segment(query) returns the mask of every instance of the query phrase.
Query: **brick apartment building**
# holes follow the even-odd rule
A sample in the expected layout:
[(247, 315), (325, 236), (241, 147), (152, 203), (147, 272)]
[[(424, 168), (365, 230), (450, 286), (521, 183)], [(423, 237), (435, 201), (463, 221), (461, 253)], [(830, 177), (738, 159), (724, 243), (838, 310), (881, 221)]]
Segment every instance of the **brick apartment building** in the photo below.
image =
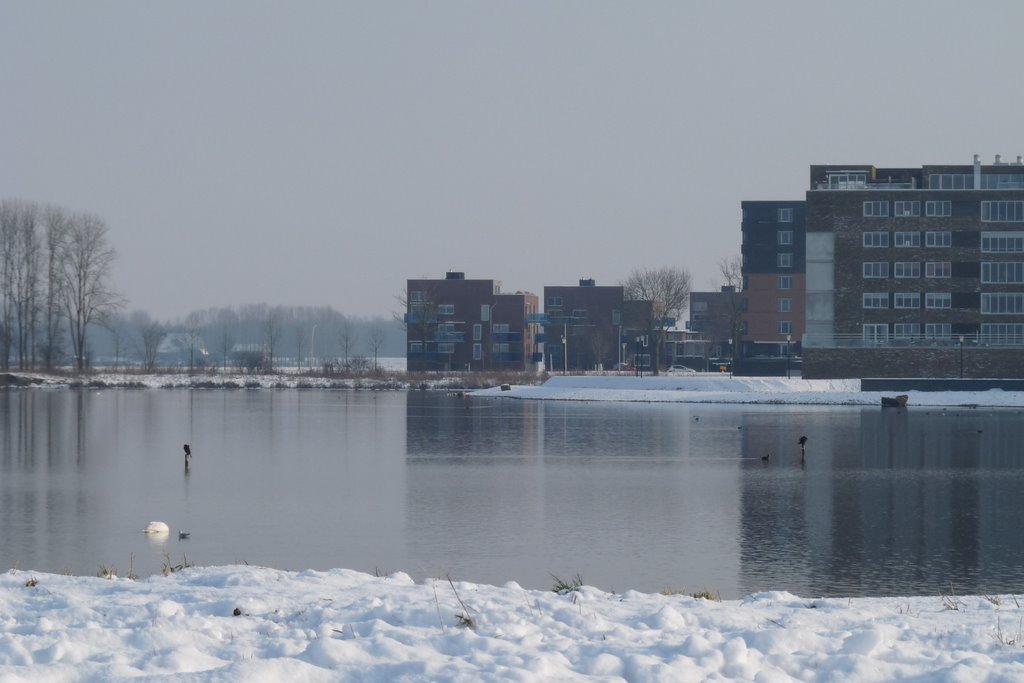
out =
[(1021, 160), (983, 164), (976, 155), (973, 165), (926, 165), (912, 168), (878, 168), (868, 165), (810, 166), (810, 187), (806, 194), (806, 333), (803, 339), (804, 377), (1023, 377), (1024, 373), (1024, 166)]
[[(634, 340), (648, 317), (650, 302), (625, 300), (624, 286), (598, 286), (593, 279), (580, 279), (578, 286), (544, 286), (544, 350), (546, 366), (551, 371), (586, 371), (598, 369), (610, 370), (628, 362), (633, 362), (636, 351)], [(640, 362), (650, 364), (650, 353), (645, 354), (641, 347)]]
[(505, 294), (500, 292), (500, 283), (490, 279), (466, 279), (463, 272), (447, 272), (445, 279), (411, 279), (407, 281), (405, 322), (407, 338), (407, 367), (411, 371), (462, 370), (525, 370), (535, 368), (540, 360), (538, 349), (538, 296), (522, 292)]
[(806, 203), (802, 201), (744, 201), (742, 205), (743, 310), (740, 326), (741, 347), (738, 355), (743, 359), (778, 358), (800, 353), (800, 343), (804, 330)]

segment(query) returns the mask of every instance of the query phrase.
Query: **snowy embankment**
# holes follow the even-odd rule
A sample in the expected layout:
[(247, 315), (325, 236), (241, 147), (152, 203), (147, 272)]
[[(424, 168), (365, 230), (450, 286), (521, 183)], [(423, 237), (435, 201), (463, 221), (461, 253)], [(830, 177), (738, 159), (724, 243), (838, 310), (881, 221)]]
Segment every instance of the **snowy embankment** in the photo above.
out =
[[(703, 403), (826, 405), (879, 405), (882, 396), (893, 396), (895, 392), (860, 392), (860, 379), (812, 380), (771, 377), (731, 377), (721, 374), (693, 375), (643, 377), (621, 376), (552, 376), (544, 384), (535, 386), (512, 385), (506, 391), (499, 387), (472, 392), (473, 396), (549, 400)], [(986, 391), (933, 392), (907, 391), (909, 406), (1024, 406), (1024, 392)]]
[(405, 573), (379, 578), (349, 570), (295, 573), (244, 566), (187, 569), (138, 581), (11, 571), (0, 577), (0, 680), (112, 681), (182, 675), (193, 681), (503, 681), (510, 680), (749, 681), (1024, 680), (1024, 654), (1020, 624), (1024, 611), (1014, 596), (835, 599), (807, 600), (785, 593), (761, 593), (736, 601), (719, 602), (684, 596), (634, 593), (610, 594), (588, 587), (562, 594), (524, 589), (515, 584), (496, 587), (439, 579), (416, 584)]

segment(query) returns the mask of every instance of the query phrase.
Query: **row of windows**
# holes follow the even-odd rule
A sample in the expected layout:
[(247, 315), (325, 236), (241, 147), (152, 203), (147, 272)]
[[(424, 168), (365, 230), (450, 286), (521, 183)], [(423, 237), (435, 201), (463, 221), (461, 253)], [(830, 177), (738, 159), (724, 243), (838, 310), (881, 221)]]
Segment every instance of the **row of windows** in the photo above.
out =
[[(982, 222), (1024, 222), (1024, 201), (1018, 200), (1011, 201), (980, 201), (980, 214)], [(890, 202), (886, 200), (872, 200), (863, 202), (862, 212), (864, 217), (879, 218), (886, 218), (890, 216)], [(917, 217), (921, 215), (921, 201), (894, 201), (892, 215), (896, 217)], [(948, 217), (952, 215), (952, 201), (925, 201), (925, 217)]]
[[(920, 262), (894, 262), (893, 267), (893, 278), (919, 278), (921, 274)], [(883, 279), (889, 277), (889, 262), (863, 262), (863, 277), (869, 279)], [(951, 278), (951, 262), (925, 262), (925, 278)]]
[[(893, 201), (893, 217), (919, 217), (921, 213), (921, 201)], [(925, 201), (925, 217), (948, 217), (952, 215), (952, 201)], [(863, 206), (863, 217), (889, 217), (890, 201), (864, 201)]]
[[(893, 308), (900, 309), (920, 309), (921, 292), (897, 292), (892, 294)], [(951, 292), (925, 292), (924, 300), (926, 309), (951, 309)], [(872, 293), (863, 293), (862, 306), (866, 309), (889, 309), (890, 294), (886, 292), (874, 292)]]
[(1024, 314), (1024, 293), (981, 293), (981, 314)]
[[(895, 247), (920, 247), (922, 233), (918, 231), (899, 231), (892, 233), (884, 231), (869, 231), (863, 233), (863, 247), (868, 248), (885, 248), (890, 246), (890, 233), (892, 237), (892, 242)], [(925, 246), (930, 248), (937, 247), (950, 247), (952, 240), (950, 231), (926, 231), (925, 236)]]
[(1024, 283), (1024, 262), (982, 262), (981, 267), (981, 283)]
[[(933, 190), (939, 189), (948, 190), (954, 190), (975, 189), (975, 184), (973, 174), (928, 174), (928, 187)], [(1024, 174), (981, 174), (981, 189), (1024, 189)]]

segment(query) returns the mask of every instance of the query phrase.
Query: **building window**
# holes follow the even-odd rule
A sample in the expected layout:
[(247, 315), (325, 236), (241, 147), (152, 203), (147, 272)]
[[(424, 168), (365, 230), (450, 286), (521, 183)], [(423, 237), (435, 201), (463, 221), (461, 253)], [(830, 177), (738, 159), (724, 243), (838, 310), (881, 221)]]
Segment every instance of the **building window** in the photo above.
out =
[(888, 293), (882, 292), (876, 293), (863, 293), (863, 308), (868, 309), (887, 309), (889, 306), (889, 297)]
[(894, 216), (899, 217), (915, 217), (920, 216), (920, 201), (896, 201), (894, 204)]
[(473, 333), (472, 331), (474, 341), (481, 341), (482, 337), (482, 324), (474, 324), (473, 327)]
[(792, 298), (778, 298), (777, 301), (777, 312), (792, 312)]
[(951, 335), (951, 323), (925, 323), (925, 337), (930, 339), (939, 338), (949, 338)]
[(473, 360), (478, 361), (482, 359), (482, 344), (478, 343), (474, 343), (472, 349), (472, 354)]
[(423, 354), (423, 342), (419, 341), (415, 341), (410, 343), (409, 348), (409, 352), (412, 354)]
[(920, 336), (920, 323), (896, 323), (893, 327), (893, 334), (894, 338), (916, 338)]
[(1024, 252), (1024, 232), (981, 232), (981, 251), (984, 253), (1020, 253)]
[(782, 223), (791, 223), (793, 220), (793, 208), (778, 208), (777, 211), (777, 222)]
[(547, 296), (546, 305), (550, 307), (553, 306), (559, 307), (562, 306), (562, 297), (558, 296), (552, 296), (548, 297)]
[(488, 322), (490, 319), (490, 305), (486, 304), (481, 304), (480, 320), (483, 322)]
[(778, 275), (777, 288), (780, 290), (788, 290), (792, 289), (793, 284), (793, 280), (792, 276), (786, 275)]
[(777, 245), (789, 245), (793, 244), (793, 230), (781, 230), (777, 232)]
[(974, 189), (974, 179), (972, 174), (929, 174), (928, 179), (929, 189), (934, 190), (942, 189), (947, 190), (951, 189), (955, 190)]
[(941, 247), (951, 247), (951, 231), (929, 231), (925, 233), (925, 246), (930, 248)]
[(981, 293), (981, 313), (990, 315), (999, 314), (1020, 314), (1024, 313), (1024, 293)]
[(491, 334), (507, 334), (509, 331), (509, 323), (504, 323), (502, 324), (494, 324), (491, 328)]
[(692, 312), (705, 312), (707, 309), (707, 301), (696, 301), (692, 303)]
[(920, 308), (920, 293), (914, 292), (898, 292), (894, 294), (894, 308), (899, 309), (916, 309)]
[(951, 266), (950, 262), (926, 262), (925, 267), (925, 278), (951, 278)]
[(866, 248), (885, 247), (889, 247), (889, 233), (884, 231), (870, 231), (863, 233), (863, 246)]
[(1024, 222), (1024, 201), (981, 201), (981, 220), (984, 222)]
[(410, 291), (410, 303), (421, 303), (426, 302), (427, 298), (426, 296), (426, 292), (421, 290), (415, 291)]
[(982, 283), (1024, 283), (1024, 262), (981, 262), (981, 279)]
[(777, 326), (777, 334), (792, 334), (793, 330), (792, 321), (778, 321)]
[(781, 268), (787, 268), (792, 267), (792, 253), (779, 253), (777, 256), (777, 266)]
[(951, 216), (951, 201), (925, 201), (925, 215), (928, 217), (947, 217)]
[(925, 295), (925, 309), (951, 309), (951, 293), (947, 292), (927, 292)]
[(920, 278), (920, 262), (894, 262), (894, 278)]
[(587, 317), (587, 309), (573, 309), (572, 313), (572, 317), (578, 319), (583, 319)]
[(453, 315), (455, 312), (455, 308), (454, 304), (439, 304), (438, 307), (438, 311), (437, 311), (439, 315)]
[(863, 217), (889, 217), (889, 201), (865, 201), (863, 204)]
[(1020, 323), (983, 323), (980, 327), (981, 339), (982, 343), (990, 344), (1009, 345), (1019, 345), (1024, 344), (1024, 324)]
[(862, 327), (862, 337), (864, 341), (873, 342), (880, 342), (887, 341), (888, 337), (888, 324), (864, 324)]
[(867, 177), (865, 173), (830, 173), (828, 176), (828, 187), (832, 190), (861, 189), (866, 188), (866, 179)]
[(920, 241), (921, 233), (916, 231), (902, 231), (894, 233), (894, 247), (920, 247)]
[(439, 342), (437, 345), (437, 349), (438, 353), (449, 354), (453, 354), (455, 349), (454, 343), (448, 342)]
[(889, 262), (863, 262), (863, 278), (888, 278), (889, 274)]

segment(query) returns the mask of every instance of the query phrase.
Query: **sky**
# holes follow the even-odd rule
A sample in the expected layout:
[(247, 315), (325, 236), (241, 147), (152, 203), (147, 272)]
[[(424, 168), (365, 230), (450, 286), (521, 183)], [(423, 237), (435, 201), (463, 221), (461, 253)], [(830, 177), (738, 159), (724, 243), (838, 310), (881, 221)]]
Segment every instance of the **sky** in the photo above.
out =
[(134, 308), (170, 322), (200, 308), (247, 303), (329, 305), (350, 316), (392, 316), (408, 278), (442, 277), (448, 269), (502, 282), (502, 291), (532, 291), (594, 277), (599, 285), (620, 283), (635, 269), (675, 266), (690, 271), (695, 291), (720, 285), (718, 262), (740, 253), (741, 200), (802, 200), (812, 163), (914, 166), (1023, 155), (1018, 31), (1024, 12), (1020, 2), (746, 2), (252, 2), (0, 1), (0, 197), (50, 203), (103, 217), (118, 256), (112, 280)]

